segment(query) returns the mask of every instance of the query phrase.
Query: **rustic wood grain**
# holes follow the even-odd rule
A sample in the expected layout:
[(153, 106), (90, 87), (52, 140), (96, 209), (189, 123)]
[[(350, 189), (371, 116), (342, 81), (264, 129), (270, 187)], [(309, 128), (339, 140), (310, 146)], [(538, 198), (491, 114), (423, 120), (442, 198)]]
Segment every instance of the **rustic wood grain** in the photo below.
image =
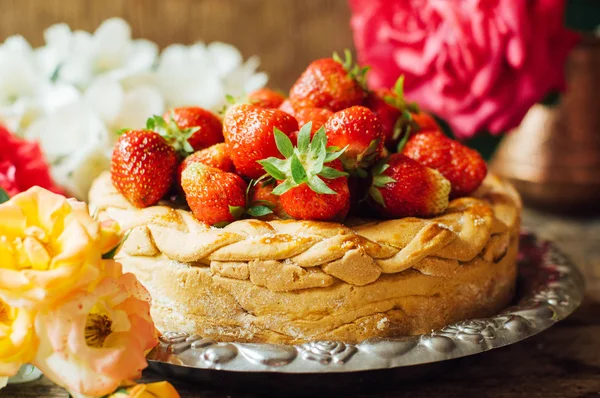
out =
[[(540, 236), (554, 241), (582, 270), (586, 276), (587, 294), (582, 306), (575, 314), (543, 333), (514, 345), (463, 359), (454, 366), (432, 379), (412, 384), (390, 382), (385, 392), (374, 395), (389, 398), (462, 397), (526, 398), (535, 397), (545, 398), (596, 397), (600, 392), (600, 217), (572, 219), (526, 210), (524, 214), (524, 224)], [(39, 397), (67, 397), (67, 393), (43, 379), (37, 382), (19, 386), (10, 386), (0, 392), (0, 397), (22, 398)], [(172, 380), (183, 398), (254, 398), (254, 394), (230, 392), (225, 385), (220, 391), (206, 391), (201, 384), (193, 385)], [(144, 381), (158, 381), (161, 376), (147, 372), (144, 376)], [(329, 396), (341, 396), (333, 391)]]
[(259, 55), (262, 61), (261, 68), (271, 76), (271, 87), (287, 90), (309, 62), (317, 58), (331, 55), (332, 51), (341, 51), (352, 46), (351, 33), (348, 24), (350, 14), (346, 0), (26, 0), (0, 0), (0, 42), (10, 35), (21, 34), (35, 46), (43, 43), (43, 30), (52, 23), (66, 22), (74, 29), (93, 31), (104, 19), (115, 16), (122, 17), (131, 24), (134, 37), (151, 39), (163, 47), (173, 43), (192, 43), (199, 40), (207, 42), (222, 41), (233, 44), (241, 50), (244, 56)]

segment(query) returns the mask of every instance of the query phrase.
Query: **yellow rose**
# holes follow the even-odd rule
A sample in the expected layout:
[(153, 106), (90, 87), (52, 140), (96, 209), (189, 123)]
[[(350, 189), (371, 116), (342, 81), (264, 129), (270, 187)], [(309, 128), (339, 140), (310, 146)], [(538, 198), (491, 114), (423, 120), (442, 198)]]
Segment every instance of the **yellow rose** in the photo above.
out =
[(35, 321), (35, 329), (40, 341), (38, 351), (33, 363), (52, 381), (68, 390), (74, 397), (89, 396), (101, 396), (111, 393), (124, 382), (140, 378), (142, 370), (148, 365), (144, 354), (158, 343), (156, 330), (150, 316), (150, 303), (144, 299), (149, 295), (133, 274), (123, 274), (119, 263), (105, 259), (102, 265), (105, 277), (91, 289), (82, 288), (58, 300), (51, 306), (37, 314)]
[(158, 398), (156, 397), (165, 398), (180, 398), (180, 396), (174, 387), (169, 383), (165, 381), (146, 384), (138, 384), (131, 386), (121, 388), (106, 398)]
[(33, 332), (33, 317), (28, 311), (11, 307), (5, 302), (0, 299), (0, 379), (14, 375), (24, 363), (30, 362), (34, 358), (38, 343)]
[(0, 206), (0, 297), (11, 305), (35, 310), (59, 297), (99, 279), (101, 271), (99, 267), (102, 254), (109, 250), (119, 242), (118, 226), (114, 223), (99, 223), (89, 215), (87, 207), (84, 203), (71, 200), (38, 187), (34, 187), (23, 193), (19, 194)]

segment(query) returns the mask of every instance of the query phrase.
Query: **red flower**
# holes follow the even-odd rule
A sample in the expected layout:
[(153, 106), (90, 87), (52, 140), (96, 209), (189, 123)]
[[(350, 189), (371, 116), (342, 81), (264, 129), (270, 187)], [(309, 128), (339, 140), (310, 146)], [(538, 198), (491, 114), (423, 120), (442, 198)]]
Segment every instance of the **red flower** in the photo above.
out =
[(0, 187), (4, 189), (11, 196), (24, 191), (33, 186), (38, 186), (60, 194), (64, 192), (54, 184), (50, 175), (49, 168), (45, 160), (38, 143), (24, 140), (12, 135), (7, 129), (0, 125)]
[(373, 66), (368, 80), (373, 88), (392, 86), (400, 74), (405, 74), (405, 90), (407, 97), (446, 120), (459, 137), (469, 137), (482, 130), (500, 133), (518, 125), (528, 109), (552, 90), (562, 89), (564, 85), (564, 67), (567, 54), (576, 42), (578, 36), (563, 26), (565, 0), (349, 0), (353, 12), (352, 25), (360, 62)]

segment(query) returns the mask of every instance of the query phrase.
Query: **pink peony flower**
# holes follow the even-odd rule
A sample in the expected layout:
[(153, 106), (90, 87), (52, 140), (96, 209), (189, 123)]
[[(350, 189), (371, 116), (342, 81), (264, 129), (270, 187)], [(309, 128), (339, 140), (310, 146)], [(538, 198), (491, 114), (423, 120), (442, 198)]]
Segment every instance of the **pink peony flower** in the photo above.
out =
[(463, 0), (459, 1), (439, 0), (349, 0), (353, 13), (351, 24), (360, 62), (373, 67), (368, 80), (372, 88), (392, 87), (400, 74), (405, 74), (405, 90), (407, 97), (446, 120), (459, 138), (467, 138), (484, 129), (496, 134), (517, 126), (529, 108), (552, 90), (562, 89), (564, 85), (564, 64), (569, 51), (576, 43), (577, 35), (563, 27), (565, 0)]

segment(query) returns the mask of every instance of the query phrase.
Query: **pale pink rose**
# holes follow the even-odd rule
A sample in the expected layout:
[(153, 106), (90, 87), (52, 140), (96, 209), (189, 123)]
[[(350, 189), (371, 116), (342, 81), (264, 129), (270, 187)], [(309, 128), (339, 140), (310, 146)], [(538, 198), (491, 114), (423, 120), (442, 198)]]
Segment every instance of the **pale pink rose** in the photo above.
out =
[(351, 23), (360, 63), (373, 66), (368, 80), (372, 88), (391, 87), (401, 74), (405, 75), (405, 92), (407, 97), (447, 121), (457, 136), (464, 138), (472, 136), (479, 131), (488, 130), (495, 134), (504, 132), (518, 125), (528, 109), (552, 90), (562, 89), (564, 85), (564, 67), (567, 54), (577, 41), (577, 35), (564, 28), (563, 21), (565, 0), (554, 0), (350, 0), (353, 15)]
[(157, 333), (150, 315), (149, 294), (137, 280), (133, 274), (122, 274), (121, 265), (111, 260), (104, 260), (102, 266), (106, 275), (95, 287), (88, 289), (81, 289), (58, 301), (48, 309), (39, 313), (35, 320), (35, 329), (40, 341), (37, 356), (33, 362), (49, 379), (68, 390), (74, 397), (91, 396), (103, 396), (112, 392), (124, 382), (129, 382), (140, 377), (142, 370), (148, 365), (144, 355), (157, 344)]

